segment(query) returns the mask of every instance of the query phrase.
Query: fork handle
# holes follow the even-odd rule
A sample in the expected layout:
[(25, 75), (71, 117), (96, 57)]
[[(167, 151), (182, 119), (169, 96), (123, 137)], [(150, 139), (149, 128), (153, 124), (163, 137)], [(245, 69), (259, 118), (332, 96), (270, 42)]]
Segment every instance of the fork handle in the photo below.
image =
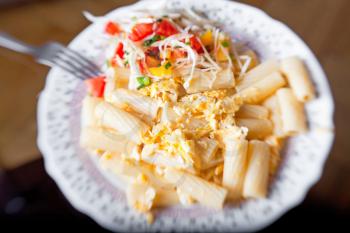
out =
[(36, 49), (35, 47), (25, 43), (11, 36), (6, 33), (2, 32), (0, 32), (0, 46), (16, 51), (22, 53), (31, 54), (29, 55), (34, 55), (34, 53)]

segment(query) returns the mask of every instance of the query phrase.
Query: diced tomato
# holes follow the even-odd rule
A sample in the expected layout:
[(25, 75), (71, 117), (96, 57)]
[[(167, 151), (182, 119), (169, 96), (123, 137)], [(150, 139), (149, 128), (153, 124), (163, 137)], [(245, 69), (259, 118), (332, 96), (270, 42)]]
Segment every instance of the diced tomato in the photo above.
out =
[(160, 65), (160, 55), (159, 48), (157, 47), (149, 47), (145, 52), (145, 61), (148, 67), (155, 67), (159, 65)]
[(145, 74), (146, 72), (146, 65), (143, 60), (138, 60), (138, 62), (141, 74)]
[(148, 67), (156, 67), (160, 65), (161, 63), (161, 61), (151, 56), (146, 55), (145, 60)]
[(153, 32), (153, 23), (139, 23), (141, 24), (137, 24), (132, 28), (132, 32), (129, 35), (129, 39), (133, 41), (139, 41), (152, 34)]
[(167, 37), (178, 33), (178, 31), (174, 25), (167, 20), (165, 20), (163, 19), (157, 26), (156, 30), (155, 31), (156, 34)]
[(160, 52), (158, 47), (152, 47), (148, 48), (145, 52), (145, 53), (148, 57), (149, 56), (153, 57), (157, 59), (160, 59), (160, 54), (159, 54)]
[(124, 57), (123, 43), (119, 42), (116, 48), (115, 54), (116, 54), (121, 58), (123, 59)]
[(88, 91), (92, 96), (97, 97), (103, 97), (105, 86), (105, 76), (96, 76), (98, 77), (91, 78), (87, 80), (85, 80), (85, 84), (86, 84)]
[(110, 35), (114, 35), (120, 32), (120, 28), (119, 25), (111, 21), (110, 21), (106, 24), (105, 28), (105, 32)]
[(174, 49), (172, 52), (172, 59), (175, 61), (180, 58), (183, 58), (187, 56), (187, 52), (180, 49)]
[(198, 38), (195, 36), (194, 36), (190, 38), (190, 44), (193, 49), (197, 51), (198, 54), (199, 52), (199, 54), (204, 52), (202, 47), (200, 43)]

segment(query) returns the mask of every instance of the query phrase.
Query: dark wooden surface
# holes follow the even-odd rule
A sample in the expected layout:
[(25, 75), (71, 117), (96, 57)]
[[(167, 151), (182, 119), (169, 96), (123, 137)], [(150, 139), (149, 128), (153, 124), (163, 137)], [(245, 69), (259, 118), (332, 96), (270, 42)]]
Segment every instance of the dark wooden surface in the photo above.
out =
[[(325, 206), (342, 215), (350, 211), (350, 145), (348, 137), (350, 130), (350, 125), (347, 120), (350, 113), (350, 81), (349, 77), (350, 57), (350, 0), (243, 0), (242, 2), (261, 8), (273, 17), (287, 24), (304, 39), (314, 52), (320, 61), (328, 76), (336, 105), (335, 121), (336, 125), (336, 139), (330, 156), (326, 164), (322, 178), (310, 191), (306, 202), (318, 209)], [(37, 64), (29, 57), (0, 48), (0, 168), (14, 172), (16, 168), (41, 157), (36, 145), (36, 107), (37, 97), (44, 85), (47, 68)], [(129, 0), (26, 0), (22, 3), (8, 4), (0, 9), (0, 30), (5, 31), (25, 41), (38, 45), (50, 40), (54, 40), (66, 44), (89, 23), (81, 15), (82, 10), (88, 10), (96, 15), (103, 14), (116, 7), (134, 2)], [(43, 180), (48, 179), (42, 171)]]

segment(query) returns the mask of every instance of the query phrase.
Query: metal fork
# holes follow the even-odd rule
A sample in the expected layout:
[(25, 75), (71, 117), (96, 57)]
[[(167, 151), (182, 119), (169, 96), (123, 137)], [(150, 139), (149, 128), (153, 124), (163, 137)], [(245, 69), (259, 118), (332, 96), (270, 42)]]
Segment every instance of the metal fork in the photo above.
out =
[(83, 80), (91, 77), (98, 76), (102, 74), (98, 66), (94, 63), (77, 52), (62, 45), (56, 42), (50, 42), (38, 47), (27, 44), (5, 33), (0, 32), (0, 46), (22, 53), (28, 54), (33, 56), (40, 63), (52, 67), (57, 66)]

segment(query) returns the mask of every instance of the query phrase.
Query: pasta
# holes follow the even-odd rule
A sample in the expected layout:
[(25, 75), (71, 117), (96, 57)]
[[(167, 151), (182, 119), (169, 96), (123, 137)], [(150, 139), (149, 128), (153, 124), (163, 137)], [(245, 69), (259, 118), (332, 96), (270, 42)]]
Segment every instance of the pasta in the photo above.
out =
[(282, 128), (285, 135), (291, 135), (304, 132), (307, 130), (306, 121), (302, 104), (297, 100), (290, 88), (283, 88), (278, 90), (276, 94), (277, 96), (280, 112), (281, 110)]
[(270, 110), (270, 119), (273, 125), (273, 134), (279, 137), (284, 137), (285, 135), (282, 126), (282, 122), (280, 109), (278, 101), (276, 95), (273, 95), (264, 101), (263, 105)]
[(237, 88), (238, 91), (242, 91), (242, 90), (247, 88), (257, 82), (263, 79), (269, 75), (275, 72), (279, 72), (279, 63), (275, 60), (270, 60), (268, 61), (263, 63), (257, 66), (248, 72), (240, 82), (238, 83)]
[(95, 115), (98, 119), (99, 124), (104, 127), (113, 129), (136, 143), (139, 143), (141, 139), (141, 134), (147, 130), (148, 126), (140, 120), (132, 115), (106, 102), (102, 102), (96, 106)]
[(143, 95), (135, 91), (120, 88), (115, 90), (115, 91), (111, 93), (111, 103), (121, 108), (125, 107), (129, 107), (134, 111), (147, 116), (153, 119), (157, 116), (158, 110), (160, 106), (159, 102), (156, 100), (152, 98)]
[(284, 86), (286, 83), (283, 77), (282, 77), (280, 73), (276, 72), (273, 73), (255, 83), (240, 91), (239, 90), (239, 94), (242, 96), (244, 102), (252, 104), (261, 102), (262, 101), (266, 98), (271, 95), (278, 89)]
[(238, 118), (236, 121), (238, 126), (244, 127), (248, 128), (248, 133), (247, 138), (250, 139), (260, 139), (264, 138), (272, 133), (273, 126), (270, 120), (264, 119), (256, 119), (250, 118), (252, 119), (246, 118)]
[(244, 197), (265, 198), (267, 194), (268, 181), (269, 167), (269, 149), (268, 145), (264, 142), (256, 140), (252, 140), (249, 142), (248, 153), (249, 161), (245, 179), (244, 183), (243, 194)]
[(312, 84), (305, 66), (304, 65), (300, 58), (293, 56), (295, 57), (292, 57), (286, 58), (281, 61), (281, 69), (287, 78), (290, 85), (292, 89), (294, 94), (299, 101), (304, 102), (311, 100), (315, 96), (314, 89)]
[(229, 192), (228, 191), (228, 196), (232, 199), (238, 199), (242, 197), (242, 192), (245, 175), (247, 164), (248, 156), (247, 158), (248, 141), (244, 139), (236, 139), (232, 140), (226, 140), (225, 143), (224, 161), (223, 180), (223, 186), (227, 188)]
[(268, 194), (269, 178), (277, 173), (281, 164), (283, 143), (287, 137), (307, 132), (307, 125), (304, 104), (315, 96), (313, 87), (302, 61), (296, 57), (260, 61), (256, 53), (245, 45), (233, 42), (229, 35), (205, 19), (202, 24), (187, 15), (159, 14), (152, 16), (152, 12), (138, 12), (137, 19), (126, 18), (121, 25), (112, 20), (106, 25), (105, 32), (110, 41), (106, 47), (106, 61), (102, 69), (104, 75), (86, 80), (87, 94), (82, 103), (80, 144), (83, 148), (98, 154), (101, 166), (122, 181), (128, 204), (143, 215), (150, 224), (154, 219), (152, 212), (154, 208), (176, 205), (188, 205), (198, 204), (217, 209), (222, 209), (225, 202), (236, 202), (251, 198), (265, 198)]
[(249, 118), (264, 119), (268, 119), (269, 115), (269, 111), (266, 107), (259, 105), (254, 105), (244, 104), (246, 105), (242, 105), (239, 110), (236, 114), (237, 117), (242, 118)]
[(222, 208), (224, 202), (227, 194), (227, 190), (214, 184), (212, 184), (198, 177), (175, 169), (167, 168), (165, 171), (165, 179), (177, 187), (200, 203), (206, 206), (216, 208)]

